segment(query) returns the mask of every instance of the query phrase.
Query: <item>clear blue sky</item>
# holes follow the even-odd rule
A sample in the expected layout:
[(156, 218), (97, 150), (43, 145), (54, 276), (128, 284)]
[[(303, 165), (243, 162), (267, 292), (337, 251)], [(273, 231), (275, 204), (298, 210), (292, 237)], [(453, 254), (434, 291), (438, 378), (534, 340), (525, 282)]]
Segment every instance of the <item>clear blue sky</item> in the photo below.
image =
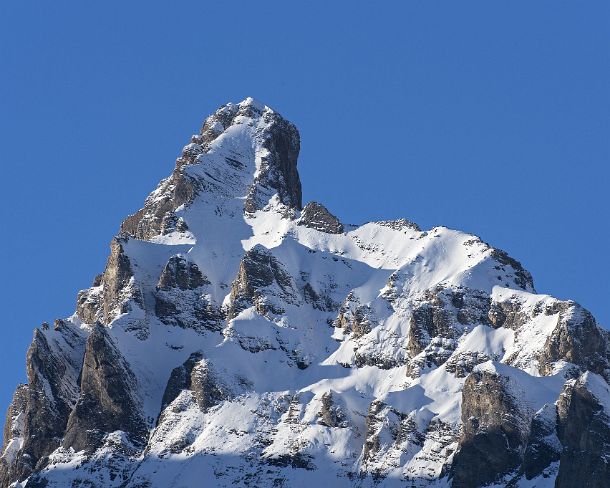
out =
[(576, 300), (591, 310), (602, 324), (610, 326), (609, 291), (610, 70), (610, 1), (444, 2), (334, 2), (218, 2), (39, 2), (6, 0), (0, 3), (0, 151), (2, 191), (0, 249), (3, 261), (0, 295), (1, 306), (0, 407), (3, 411), (17, 382), (24, 380), (25, 352), (35, 326), (73, 312), (77, 290), (87, 287), (104, 266), (110, 241), (123, 218), (140, 207), (146, 195), (172, 170), (176, 156), (207, 115), (223, 103), (253, 96), (273, 107), (299, 126), (303, 142), (299, 166), (306, 200), (320, 200), (347, 223), (404, 216), (427, 228), (440, 224), (474, 233), (520, 260), (533, 273), (538, 291)]

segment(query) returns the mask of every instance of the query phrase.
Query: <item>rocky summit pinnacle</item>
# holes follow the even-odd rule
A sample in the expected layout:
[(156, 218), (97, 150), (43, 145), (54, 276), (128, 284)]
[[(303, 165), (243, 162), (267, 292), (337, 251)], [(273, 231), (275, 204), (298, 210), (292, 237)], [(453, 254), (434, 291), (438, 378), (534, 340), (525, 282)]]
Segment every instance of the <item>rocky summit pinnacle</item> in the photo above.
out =
[(144, 239), (185, 229), (184, 221), (176, 211), (185, 206), (192, 204), (197, 198), (218, 209), (225, 214), (252, 213), (266, 205), (274, 194), (281, 203), (296, 210), (301, 210), (301, 185), (297, 169), (297, 159), (300, 147), (299, 133), (295, 126), (268, 107), (249, 97), (238, 104), (226, 104), (206, 119), (199, 134), (193, 135), (189, 143), (184, 147), (173, 172), (146, 201), (144, 208), (124, 221), (121, 230), (134, 237)]
[(209, 117), (180, 153), (172, 173), (147, 198), (142, 209), (125, 219), (111, 243), (106, 267), (77, 298), (74, 315), (37, 328), (26, 358), (28, 383), (18, 386), (7, 414), (0, 465), (0, 487), (74, 487), (159, 488), (207, 486), (309, 487), (315, 485), (346, 487), (607, 487), (610, 473), (610, 334), (597, 325), (593, 315), (575, 303), (536, 293), (531, 275), (518, 261), (475, 236), (442, 227), (424, 230), (405, 219), (347, 226), (320, 202), (303, 205), (297, 164), (300, 142), (297, 128), (267, 106), (250, 98), (238, 104), (226, 104)]

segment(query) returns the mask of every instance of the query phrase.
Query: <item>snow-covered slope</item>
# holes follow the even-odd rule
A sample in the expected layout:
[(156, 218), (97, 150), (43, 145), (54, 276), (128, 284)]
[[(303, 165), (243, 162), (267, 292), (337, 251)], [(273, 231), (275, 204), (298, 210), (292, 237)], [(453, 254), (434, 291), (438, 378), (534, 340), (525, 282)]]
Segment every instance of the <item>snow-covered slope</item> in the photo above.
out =
[(27, 358), (29, 383), (19, 387), (7, 417), (0, 469), (0, 486), (92, 487), (309, 486), (317, 481), (324, 486), (574, 486), (574, 480), (588, 480), (587, 486), (608, 486), (610, 450), (609, 337), (578, 304), (536, 294), (530, 274), (518, 262), (472, 235), (441, 227), (423, 231), (407, 220), (372, 222), (359, 226), (344, 225), (318, 202), (302, 206), (297, 163), (299, 136), (296, 128), (268, 107), (250, 98), (218, 109), (184, 148), (174, 170), (147, 199), (143, 209), (126, 219), (112, 245), (107, 267), (90, 288), (79, 293), (75, 315), (37, 329)]

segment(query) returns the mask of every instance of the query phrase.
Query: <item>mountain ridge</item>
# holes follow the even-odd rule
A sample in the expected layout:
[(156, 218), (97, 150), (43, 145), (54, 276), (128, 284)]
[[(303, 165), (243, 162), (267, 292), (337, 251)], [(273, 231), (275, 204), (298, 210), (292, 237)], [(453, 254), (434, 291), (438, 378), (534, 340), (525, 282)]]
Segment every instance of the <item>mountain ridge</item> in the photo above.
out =
[(7, 415), (0, 469), (0, 486), (192, 486), (205, 477), (218, 485), (303, 486), (332, 479), (337, 486), (503, 486), (568, 486), (578, 479), (600, 487), (610, 474), (605, 456), (610, 453), (609, 333), (598, 327), (593, 316), (576, 303), (536, 294), (530, 273), (516, 260), (472, 235), (441, 227), (424, 231), (405, 219), (346, 226), (319, 202), (304, 205), (297, 167), (300, 139), (297, 128), (267, 106), (250, 98), (218, 108), (184, 148), (173, 171), (146, 200), (143, 208), (123, 221), (104, 270), (89, 289), (79, 292), (75, 315), (36, 330), (27, 358), (28, 384), (19, 386)]

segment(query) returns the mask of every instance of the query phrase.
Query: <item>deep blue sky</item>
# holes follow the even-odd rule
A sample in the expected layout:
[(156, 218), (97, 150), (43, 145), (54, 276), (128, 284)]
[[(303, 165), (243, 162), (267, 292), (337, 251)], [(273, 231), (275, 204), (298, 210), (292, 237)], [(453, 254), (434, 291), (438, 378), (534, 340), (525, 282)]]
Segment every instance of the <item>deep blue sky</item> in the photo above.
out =
[(533, 273), (538, 291), (574, 299), (590, 309), (605, 326), (610, 326), (609, 287), (610, 78), (610, 3), (606, 1), (466, 2), (370, 2), (261, 2), (36, 2), (7, 0), (0, 3), (0, 152), (2, 190), (0, 249), (2, 258), (1, 303), (0, 411), (5, 409), (16, 383), (24, 380), (25, 352), (35, 326), (73, 312), (77, 290), (87, 287), (104, 266), (110, 240), (124, 216), (138, 209), (159, 180), (170, 173), (177, 155), (207, 115), (223, 103), (252, 96), (275, 108), (301, 128), (302, 150), (299, 166), (306, 200), (320, 200), (347, 223), (404, 216), (427, 228), (440, 224), (474, 233), (520, 260)]

